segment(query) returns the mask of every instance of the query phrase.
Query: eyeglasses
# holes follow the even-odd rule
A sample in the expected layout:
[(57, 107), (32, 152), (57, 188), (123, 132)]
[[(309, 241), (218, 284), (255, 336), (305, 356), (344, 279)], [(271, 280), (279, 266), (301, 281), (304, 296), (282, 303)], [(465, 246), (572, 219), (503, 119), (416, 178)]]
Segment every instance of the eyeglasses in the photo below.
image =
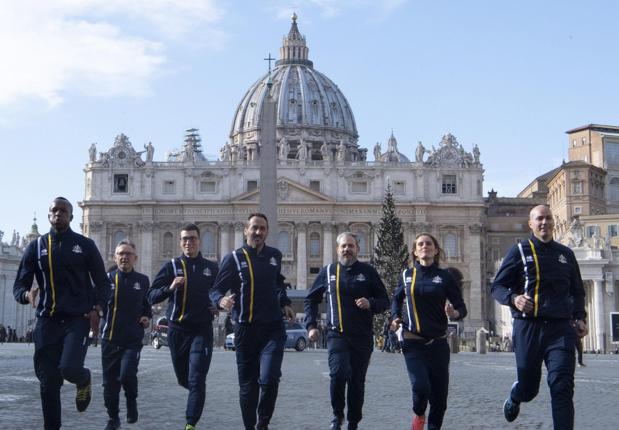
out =
[(196, 242), (199, 238), (196, 236), (193, 236), (189, 237), (181, 237), (181, 242), (185, 243), (188, 242)]

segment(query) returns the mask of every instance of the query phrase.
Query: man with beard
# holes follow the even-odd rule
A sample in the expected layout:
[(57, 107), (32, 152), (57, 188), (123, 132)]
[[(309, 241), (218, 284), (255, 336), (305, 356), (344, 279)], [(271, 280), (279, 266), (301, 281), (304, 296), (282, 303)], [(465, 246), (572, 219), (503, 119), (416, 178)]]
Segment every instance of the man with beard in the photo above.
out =
[[(249, 216), (244, 232), (246, 244), (225, 257), (211, 293), (211, 300), (221, 308), (232, 313), (232, 317), (236, 323), (234, 327), (236, 356), (238, 373), (240, 403), (245, 430), (262, 430), (267, 429), (274, 410), (277, 396), (286, 337), (283, 315), (291, 321), (295, 318), (283, 284), (284, 278), (281, 274), (281, 265), (282, 255), (280, 251), (265, 244), (268, 233), (268, 219), (263, 213), (254, 213)], [(231, 295), (224, 295), (231, 290)]]
[(347, 418), (349, 430), (356, 430), (362, 418), (365, 378), (373, 347), (373, 315), (384, 312), (390, 303), (383, 283), (374, 267), (358, 261), (359, 245), (356, 236), (348, 231), (337, 236), (337, 250), (338, 262), (322, 268), (304, 302), (306, 321), (310, 341), (316, 341), (320, 334), (317, 324), (318, 305), (323, 299), (323, 295), (327, 292), (327, 343), (330, 374), (330, 392), (333, 417), (330, 429), (339, 430), (343, 424), (346, 399), (345, 390), (348, 385), (348, 405)]

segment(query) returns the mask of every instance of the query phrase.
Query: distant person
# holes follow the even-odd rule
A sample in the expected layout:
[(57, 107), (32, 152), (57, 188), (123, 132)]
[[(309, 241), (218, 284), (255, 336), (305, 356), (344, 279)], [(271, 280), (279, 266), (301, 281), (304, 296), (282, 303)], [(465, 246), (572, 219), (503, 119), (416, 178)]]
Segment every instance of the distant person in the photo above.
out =
[[(225, 257), (211, 293), (211, 298), (220, 308), (230, 312), (234, 321), (234, 340), (238, 374), (240, 406), (245, 430), (263, 430), (268, 428), (275, 406), (277, 397), (286, 338), (283, 316), (291, 323), (295, 318), (284, 284), (284, 278), (281, 274), (281, 266), (282, 254), (278, 249), (267, 246), (266, 241), (268, 234), (268, 219), (263, 213), (251, 213), (248, 218), (244, 231), (246, 244)], [(225, 295), (229, 290), (231, 295)]]
[(202, 414), (206, 396), (206, 378), (210, 366), (213, 350), (213, 331), (214, 307), (209, 298), (209, 293), (218, 272), (217, 264), (203, 257), (200, 251), (200, 229), (194, 224), (189, 223), (180, 228), (180, 244), (182, 255), (164, 264), (156, 276), (148, 293), (148, 300), (151, 305), (169, 300), (166, 314), (168, 322), (168, 343), (174, 370), (178, 384), (189, 391), (185, 415), (186, 419), (185, 430), (194, 430)]
[(492, 294), (498, 303), (510, 307), (513, 318), (513, 346), (516, 358), (517, 380), (513, 385), (503, 407), (504, 415), (509, 423), (518, 417), (521, 403), (530, 401), (537, 395), (542, 374), (541, 367), (544, 361), (548, 372), (547, 380), (550, 391), (554, 429), (569, 430), (574, 428), (574, 408), (573, 403), (575, 360), (574, 347), (577, 338), (581, 338), (587, 334), (585, 303), (585, 293), (577, 261), (571, 249), (553, 240), (554, 217), (548, 205), (538, 205), (530, 211), (528, 223), (532, 233), (528, 240), (522, 241), (510, 249), (504, 259), (491, 287)]
[(137, 405), (138, 389), (137, 375), (145, 329), (149, 326), (152, 315), (151, 307), (147, 299), (149, 280), (147, 276), (134, 270), (137, 257), (135, 245), (126, 239), (117, 244), (114, 254), (116, 267), (108, 273), (109, 285), (105, 299), (104, 317), (101, 332), (101, 353), (103, 376), (103, 397), (109, 419), (105, 430), (118, 430), (121, 426), (119, 415), (119, 396), (122, 385), (126, 400), (126, 419), (129, 425), (138, 421), (138, 409)]
[(348, 405), (347, 418), (349, 430), (356, 430), (362, 418), (365, 388), (365, 379), (373, 348), (373, 315), (384, 312), (388, 307), (389, 299), (384, 285), (375, 268), (368, 264), (358, 261), (359, 245), (357, 237), (352, 232), (345, 232), (338, 235), (336, 240), (338, 261), (322, 268), (307, 295), (304, 302), (306, 328), (311, 341), (317, 340), (320, 334), (317, 323), (318, 307), (326, 294), (327, 304), (327, 341), (330, 376), (330, 396), (333, 415), (330, 430), (339, 430), (343, 424), (346, 401)]
[[(442, 427), (444, 415), (447, 408), (450, 352), (447, 340), (448, 318), (452, 320), (460, 320), (467, 315), (467, 310), (457, 283), (448, 271), (439, 267), (442, 251), (435, 237), (427, 233), (422, 233), (416, 237), (413, 246), (413, 266), (402, 272), (392, 298), (391, 313), (393, 318), (392, 329), (402, 329), (402, 350), (412, 389), (412, 407), (413, 411), (412, 430), (422, 430), (426, 422), (426, 410), (429, 403), (430, 409), (427, 419), (428, 429), (438, 429)], [(403, 301), (407, 307), (403, 311)]]
[[(92, 240), (72, 231), (69, 225), (74, 216), (71, 203), (65, 197), (56, 197), (50, 206), (48, 218), (52, 227), (48, 233), (29, 243), (24, 252), (13, 288), (15, 298), (19, 303), (35, 305), (37, 320), (33, 335), (35, 345), (34, 360), (35, 373), (40, 382), (41, 399), (45, 429), (59, 429), (61, 425), (61, 404), (60, 389), (64, 380), (76, 385), (76, 407), (79, 412), (86, 411), (91, 399), (91, 372), (83, 366), (88, 347), (89, 329), (98, 327), (103, 295), (107, 282), (103, 261), (95, 244)], [(32, 288), (35, 277), (39, 288)]]

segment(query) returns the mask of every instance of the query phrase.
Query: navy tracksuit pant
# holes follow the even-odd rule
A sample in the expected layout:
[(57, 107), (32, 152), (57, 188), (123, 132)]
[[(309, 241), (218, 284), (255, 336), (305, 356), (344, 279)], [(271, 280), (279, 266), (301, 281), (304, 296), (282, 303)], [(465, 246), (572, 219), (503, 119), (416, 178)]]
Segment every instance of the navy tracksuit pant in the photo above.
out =
[[(330, 372), (330, 392), (333, 415), (339, 418), (343, 418), (347, 398), (348, 402), (347, 421), (354, 426), (362, 420), (362, 409), (364, 401), (365, 379), (373, 348), (373, 336), (347, 336), (330, 330), (327, 340), (328, 357)], [(348, 388), (346, 397), (346, 387)]]
[(188, 424), (195, 425), (199, 420), (202, 414), (205, 402), (206, 378), (210, 365), (213, 349), (213, 333), (212, 324), (208, 323), (200, 332), (191, 332), (169, 326), (168, 333), (168, 343), (171, 355), (173, 366), (179, 385), (189, 390), (186, 411), (186, 420)]
[(428, 405), (430, 403), (430, 411), (428, 415), (428, 429), (440, 429), (442, 424), (447, 405), (449, 378), (450, 351), (446, 338), (439, 338), (428, 344), (424, 341), (413, 339), (404, 339), (402, 349), (412, 388), (413, 412), (417, 415), (424, 416)]
[(103, 389), (104, 403), (108, 413), (109, 417), (113, 419), (118, 418), (119, 412), (119, 396), (121, 385), (124, 390), (128, 408), (131, 406), (135, 407), (138, 394), (138, 382), (137, 377), (138, 367), (142, 345), (138, 343), (120, 346), (103, 339), (101, 345), (102, 351)]
[(61, 428), (61, 407), (60, 390), (64, 379), (71, 383), (81, 386), (86, 385), (90, 379), (90, 371), (83, 366), (88, 347), (88, 336), (90, 328), (89, 320), (82, 317), (40, 317), (37, 321), (33, 335), (35, 346), (34, 361), (35, 373), (40, 382), (40, 392), (41, 396), (45, 430), (55, 430)]
[(538, 393), (542, 374), (541, 367), (543, 361), (546, 365), (547, 373), (547, 381), (550, 391), (554, 429), (567, 430), (573, 429), (574, 417), (573, 399), (575, 362), (574, 347), (577, 336), (569, 320), (514, 319), (513, 328), (513, 343), (516, 359), (518, 380), (514, 384), (511, 391), (512, 400), (519, 403), (531, 401)]
[(237, 323), (234, 328), (235, 334), (235, 344), (239, 383), (240, 404), (245, 428), (253, 430), (258, 420), (258, 429), (267, 427), (273, 414), (276, 402), (286, 339), (286, 335), (283, 320), (272, 323)]

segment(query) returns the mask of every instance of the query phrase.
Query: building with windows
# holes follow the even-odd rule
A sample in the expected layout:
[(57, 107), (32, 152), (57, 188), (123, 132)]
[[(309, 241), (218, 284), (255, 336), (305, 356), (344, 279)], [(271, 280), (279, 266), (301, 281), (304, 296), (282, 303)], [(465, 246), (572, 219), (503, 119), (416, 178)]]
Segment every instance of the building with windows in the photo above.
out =
[(166, 260), (179, 253), (179, 227), (186, 222), (196, 222), (202, 230), (202, 254), (216, 261), (243, 243), (243, 227), (248, 214), (258, 210), (260, 187), (261, 114), (269, 78), (278, 101), (276, 116), (278, 223), (277, 237), (269, 237), (268, 242), (283, 252), (283, 273), (294, 289), (303, 290), (309, 288), (322, 266), (335, 260), (335, 239), (338, 233), (348, 230), (355, 232), (360, 240), (360, 261), (372, 259), (385, 189), (391, 183), (398, 213), (403, 223), (406, 241), (410, 244), (418, 233), (428, 231), (439, 239), (447, 254), (447, 264), (458, 267), (465, 275), (465, 299), (470, 313), (463, 326), (466, 336), (472, 336), (476, 328), (487, 325), (484, 256), (486, 205), (482, 195), (483, 170), (477, 146), (468, 151), (451, 133), (441, 137), (429, 151), (420, 143), (411, 159), (399, 151), (396, 137), (391, 133), (384, 148), (378, 143), (373, 148), (374, 160), (368, 160), (367, 149), (360, 145), (353, 111), (342, 91), (326, 76), (313, 67), (305, 37), (301, 35), (294, 15), (290, 30), (283, 40), (280, 57), (270, 75), (265, 74), (246, 90), (235, 112), (230, 112), (233, 118), (228, 142), (221, 148), (218, 160), (205, 159), (198, 130), (188, 130), (182, 149), (168, 153), (165, 161), (153, 161), (154, 146), (149, 144), (145, 151), (137, 152), (127, 136), (120, 134), (109, 148), (104, 148), (98, 158), (92, 155), (85, 169), (86, 192), (82, 203), (84, 233), (96, 241), (104, 257), (111, 263), (115, 244), (126, 236), (136, 242), (139, 255), (138, 270), (152, 276)]

